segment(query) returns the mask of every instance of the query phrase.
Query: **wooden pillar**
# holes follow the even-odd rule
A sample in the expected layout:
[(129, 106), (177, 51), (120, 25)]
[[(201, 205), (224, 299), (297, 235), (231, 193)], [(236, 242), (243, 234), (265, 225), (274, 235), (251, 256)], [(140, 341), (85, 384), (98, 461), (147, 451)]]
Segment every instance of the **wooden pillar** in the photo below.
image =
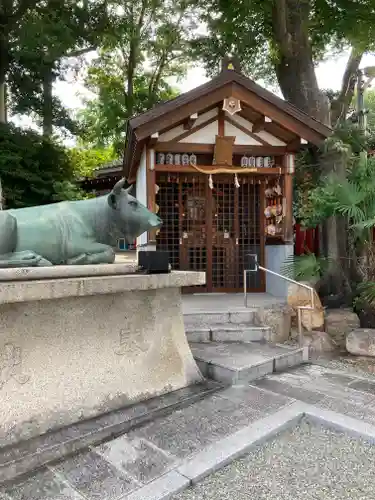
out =
[[(156, 182), (155, 169), (155, 154), (154, 150), (147, 147), (146, 150), (146, 175), (147, 197), (147, 207), (150, 211), (155, 212), (155, 186)], [(156, 245), (156, 230), (152, 230), (148, 232), (148, 244), (151, 244), (152, 246)]]
[(285, 243), (293, 243), (293, 176), (295, 169), (295, 154), (286, 154), (283, 159), (284, 175), (284, 207), (285, 211), (284, 216), (284, 239)]
[(225, 134), (225, 111), (219, 108), (218, 115), (218, 135), (220, 136), (224, 136)]
[(212, 292), (213, 278), (213, 212), (213, 193), (211, 188), (209, 187), (208, 176), (205, 176), (206, 207), (206, 229), (205, 233), (206, 243), (206, 256), (207, 260), (206, 267), (206, 292)]

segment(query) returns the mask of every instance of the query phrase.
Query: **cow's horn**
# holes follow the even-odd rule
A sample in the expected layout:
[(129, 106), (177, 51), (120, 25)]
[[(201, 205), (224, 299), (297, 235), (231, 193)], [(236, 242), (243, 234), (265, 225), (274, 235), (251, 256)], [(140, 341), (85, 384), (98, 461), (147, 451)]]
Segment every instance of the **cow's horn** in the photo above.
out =
[(126, 180), (127, 179), (123, 178), (116, 183), (112, 190), (114, 194), (120, 194), (122, 188), (124, 187)]
[(134, 185), (130, 185), (129, 188), (126, 189), (127, 194), (129, 194), (129, 196), (132, 192), (134, 188)]

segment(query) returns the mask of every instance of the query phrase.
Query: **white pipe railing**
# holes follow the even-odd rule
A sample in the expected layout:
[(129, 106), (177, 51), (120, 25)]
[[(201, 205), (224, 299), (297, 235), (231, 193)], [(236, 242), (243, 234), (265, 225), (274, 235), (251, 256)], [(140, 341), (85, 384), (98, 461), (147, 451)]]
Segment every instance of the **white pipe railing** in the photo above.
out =
[(298, 329), (299, 343), (300, 347), (304, 346), (303, 345), (303, 340), (302, 317), (302, 310), (307, 310), (312, 311), (315, 309), (314, 296), (314, 288), (312, 287), (298, 282), (285, 276), (268, 269), (258, 264), (257, 255), (255, 254), (249, 254), (248, 257), (254, 257), (255, 266), (254, 269), (248, 269), (244, 270), (244, 303), (245, 307), (248, 307), (247, 295), (247, 277), (248, 273), (255, 272), (261, 270), (269, 274), (273, 275), (282, 279), (286, 281), (297, 285), (310, 291), (310, 296), (311, 306), (297, 306)]

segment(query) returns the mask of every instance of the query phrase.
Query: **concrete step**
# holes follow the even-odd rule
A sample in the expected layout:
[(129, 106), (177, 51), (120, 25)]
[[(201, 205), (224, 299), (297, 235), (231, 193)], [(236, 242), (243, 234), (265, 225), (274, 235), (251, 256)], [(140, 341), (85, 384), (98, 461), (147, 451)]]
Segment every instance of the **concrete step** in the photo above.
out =
[(306, 349), (297, 349), (285, 346), (261, 344), (256, 342), (250, 343), (227, 343), (212, 342), (208, 343), (190, 343), (191, 348), (194, 357), (204, 377), (232, 385), (249, 382), (260, 378), (271, 373), (285, 370), (291, 367), (299, 365), (308, 359)]
[(185, 312), (184, 315), (184, 322), (186, 330), (196, 330), (209, 328), (213, 325), (232, 324), (243, 324), (256, 326), (256, 316), (257, 308), (249, 309), (241, 311), (222, 312), (218, 311), (207, 311)]
[(228, 323), (227, 324), (206, 326), (205, 328), (187, 328), (186, 331), (187, 338), (189, 342), (200, 342), (204, 343), (211, 342), (257, 342), (268, 341), (271, 331), (269, 327), (247, 325)]

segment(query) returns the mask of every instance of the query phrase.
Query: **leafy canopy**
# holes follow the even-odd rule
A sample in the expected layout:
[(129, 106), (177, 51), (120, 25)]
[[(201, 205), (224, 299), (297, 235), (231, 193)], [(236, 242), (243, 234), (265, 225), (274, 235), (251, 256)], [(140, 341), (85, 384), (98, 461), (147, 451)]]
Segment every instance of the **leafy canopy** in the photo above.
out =
[(85, 86), (96, 96), (87, 100), (85, 108), (79, 115), (83, 141), (90, 146), (101, 147), (113, 144), (117, 151), (123, 150), (126, 119), (153, 107), (156, 103), (176, 97), (177, 91), (167, 82), (170, 77), (178, 78), (184, 75), (191, 57), (190, 44), (196, 28), (197, 16), (196, 0), (135, 0), (127, 5), (118, 0), (108, 1), (111, 23), (111, 31), (103, 37), (100, 45), (99, 56), (90, 66)]
[[(77, 117), (79, 122), (80, 136), (84, 144), (90, 147), (102, 149), (113, 146), (117, 152), (122, 152), (124, 147), (124, 140), (126, 125), (126, 121), (129, 117), (129, 113), (124, 85), (121, 64), (109, 55), (98, 59), (89, 70), (86, 86), (98, 96), (87, 100), (84, 108), (78, 112)], [(135, 114), (145, 111), (157, 103), (175, 97), (178, 93), (163, 80), (159, 82), (157, 91), (150, 96), (149, 91), (149, 77), (145, 75), (136, 75), (133, 80), (133, 97), (134, 105), (133, 110)]]
[(117, 159), (116, 153), (112, 147), (110, 147), (103, 149), (90, 149), (77, 147), (67, 150), (67, 153), (73, 166), (75, 175), (78, 177), (91, 177), (95, 169), (107, 163), (109, 163)]
[(0, 124), (0, 168), (3, 191), (6, 208), (16, 208), (47, 204), (52, 202), (81, 197), (81, 192), (74, 186), (75, 177), (74, 166), (64, 148), (32, 131), (23, 130), (11, 125)]
[[(46, 88), (52, 93), (52, 84), (58, 78), (63, 78), (64, 72), (72, 69), (75, 64), (79, 64), (78, 56), (96, 48), (102, 35), (108, 28), (108, 19), (105, 0), (78, 1), (74, 0), (24, 0), (29, 6), (17, 23), (13, 24), (9, 32), (7, 50), (7, 58), (9, 62), (6, 74), (10, 99), (8, 99), (9, 113), (14, 114), (31, 114), (41, 124), (47, 112), (52, 114), (51, 118), (54, 126), (67, 128), (71, 132), (75, 132), (75, 125), (67, 112), (56, 97), (52, 97), (51, 110), (46, 108)], [(65, 57), (70, 57), (68, 67)]]
[[(363, 51), (373, 50), (375, 45), (375, 6), (373, 0), (335, 0), (331, 1), (321, 0), (279, 0), (280, 12), (286, 15), (286, 19), (276, 17), (275, 0), (238, 0), (232, 3), (225, 0), (202, 0), (203, 13), (202, 18), (208, 27), (208, 35), (203, 36), (195, 41), (195, 49), (198, 55), (202, 57), (209, 72), (214, 73), (218, 71), (220, 59), (229, 53), (235, 54), (241, 62), (243, 71), (254, 78), (261, 78), (268, 82), (275, 82), (275, 65), (280, 57), (281, 44), (288, 41), (288, 32), (286, 26), (289, 22), (289, 28), (293, 29), (293, 20), (290, 13), (298, 9), (306, 13), (307, 21), (303, 28), (307, 30), (314, 63), (322, 61), (327, 55), (341, 51), (345, 47), (354, 46)], [(281, 26), (284, 40), (280, 41), (276, 35), (276, 26)], [(299, 47), (301, 54), (305, 47)]]

